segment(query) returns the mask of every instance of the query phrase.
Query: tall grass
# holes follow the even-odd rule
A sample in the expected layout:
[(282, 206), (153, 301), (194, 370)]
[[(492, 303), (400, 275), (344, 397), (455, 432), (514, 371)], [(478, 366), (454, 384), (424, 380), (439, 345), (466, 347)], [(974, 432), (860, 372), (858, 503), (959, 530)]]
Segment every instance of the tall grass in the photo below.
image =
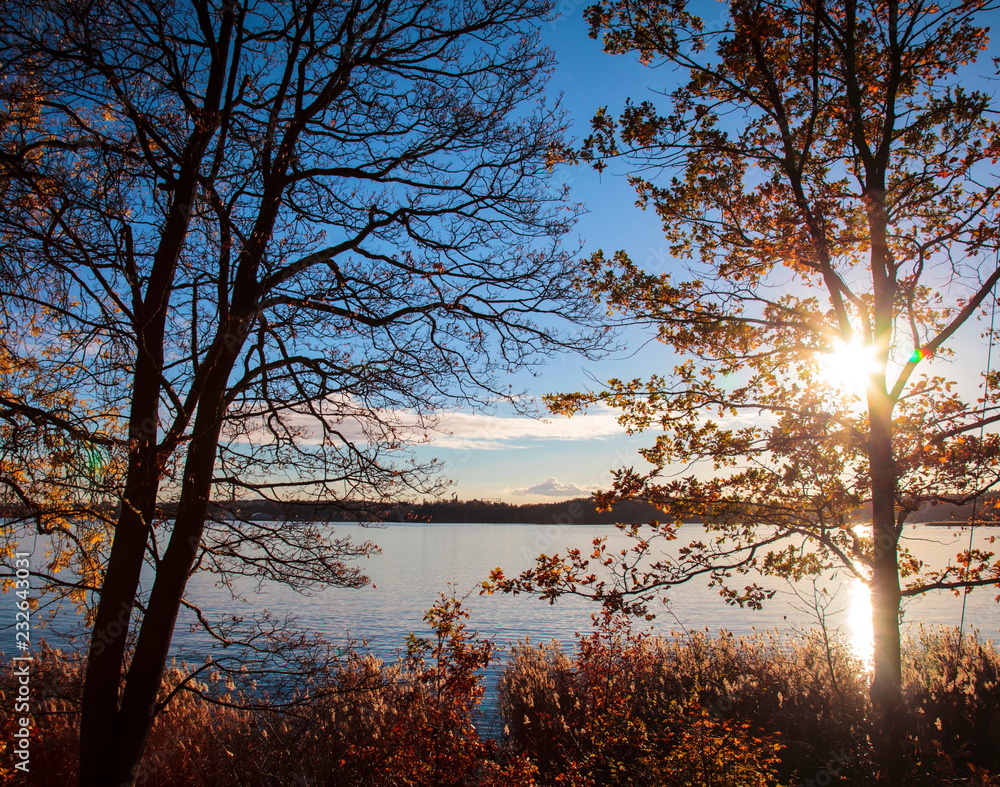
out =
[[(411, 637), (405, 656), (390, 664), (362, 654), (343, 663), (329, 684), (302, 694), (292, 706), (269, 710), (237, 708), (205, 700), (210, 685), (196, 684), (175, 694), (156, 720), (137, 780), (141, 785), (322, 785), (360, 787), (386, 785), (608, 787), (619, 785), (724, 785), (730, 787), (824, 784), (870, 784), (872, 770), (868, 738), (867, 672), (844, 643), (820, 635), (791, 638), (768, 632), (747, 637), (701, 633), (656, 637), (637, 634), (621, 619), (605, 618), (569, 652), (553, 644), (521, 643), (510, 653), (496, 692), (506, 734), (498, 741), (481, 735), (472, 722), (483, 695), (482, 670), (495, 656), (491, 644), (466, 631), (460, 603), (445, 598), (428, 617), (433, 633), (425, 639)], [(1000, 785), (1000, 657), (992, 643), (948, 629), (920, 630), (905, 646), (905, 690), (913, 720), (911, 784)], [(36, 653), (32, 683), (34, 721), (30, 783), (55, 787), (74, 784), (82, 665), (78, 656), (48, 649)], [(3, 744), (9, 746), (15, 684), (8, 670), (0, 680)], [(189, 673), (176, 666), (165, 677), (161, 696), (165, 698)]]
[[(523, 643), (515, 648), (500, 681), (499, 696), (510, 745), (537, 764), (542, 784), (556, 784), (571, 773), (574, 784), (613, 785), (656, 785), (871, 784), (874, 772), (870, 742), (869, 672), (844, 642), (821, 630), (793, 638), (773, 632), (737, 637), (724, 632), (715, 637), (701, 632), (663, 637), (638, 636), (622, 621), (603, 619), (571, 655), (555, 645)], [(904, 692), (914, 721), (908, 740), (911, 756), (908, 784), (1000, 785), (1000, 656), (991, 642), (947, 628), (921, 631), (904, 642)]]
[[(593, 783), (641, 785), (682, 784), (763, 785), (825, 763), (831, 751), (855, 764), (867, 761), (865, 679), (843, 646), (828, 652), (813, 640), (789, 640), (770, 633), (743, 638), (725, 634), (713, 638), (702, 632), (668, 637), (637, 636), (622, 624), (605, 620), (571, 657), (553, 646), (523, 644), (515, 649), (499, 685), (501, 704), (511, 742), (536, 760), (544, 776), (554, 780), (559, 773), (577, 770)], [(620, 774), (616, 763), (636, 763), (643, 765)], [(597, 751), (606, 752), (605, 762), (594, 760)]]
[(940, 772), (952, 779), (967, 778), (970, 772), (1000, 774), (1000, 659), (993, 643), (970, 635), (960, 636), (958, 629), (943, 627), (928, 630), (922, 627), (906, 643), (903, 677), (907, 699), (915, 722), (914, 741), (915, 756), (928, 767), (935, 762)]

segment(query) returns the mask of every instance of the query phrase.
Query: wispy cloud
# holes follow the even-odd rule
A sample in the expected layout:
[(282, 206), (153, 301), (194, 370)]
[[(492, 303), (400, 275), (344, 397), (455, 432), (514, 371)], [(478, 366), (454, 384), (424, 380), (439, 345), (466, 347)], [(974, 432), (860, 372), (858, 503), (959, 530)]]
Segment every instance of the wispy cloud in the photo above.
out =
[(505, 490), (505, 493), (520, 496), (535, 495), (566, 498), (571, 497), (589, 496), (593, 491), (572, 483), (561, 482), (556, 477), (549, 477), (544, 481), (531, 487)]
[[(625, 433), (616, 420), (616, 411), (602, 405), (592, 406), (588, 412), (571, 417), (557, 416), (538, 418), (521, 415), (502, 415), (465, 411), (437, 412), (424, 421), (411, 411), (382, 409), (367, 411), (352, 399), (331, 400), (326, 407), (326, 422), (346, 438), (363, 442), (377, 441), (385, 442), (391, 431), (404, 441), (413, 444), (425, 443), (438, 448), (464, 450), (493, 450), (527, 448), (539, 441), (585, 441), (611, 438)], [(297, 429), (303, 442), (316, 442), (322, 433), (316, 418), (295, 413), (286, 420)], [(251, 438), (255, 442), (269, 442), (269, 436), (258, 426)]]
[(588, 414), (571, 417), (532, 418), (525, 416), (505, 416), (466, 412), (441, 413), (436, 433), (430, 435), (431, 442), (438, 447), (460, 449), (503, 449), (527, 447), (535, 441), (545, 440), (578, 441), (601, 439), (622, 435), (624, 430), (617, 424), (615, 412), (610, 407), (593, 407)]

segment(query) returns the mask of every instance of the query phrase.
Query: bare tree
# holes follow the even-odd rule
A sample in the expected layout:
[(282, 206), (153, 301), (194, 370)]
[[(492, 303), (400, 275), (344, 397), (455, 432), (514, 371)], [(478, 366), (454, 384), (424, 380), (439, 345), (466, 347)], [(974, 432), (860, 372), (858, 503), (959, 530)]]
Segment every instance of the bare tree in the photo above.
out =
[[(576, 215), (545, 182), (548, 157), (562, 130), (559, 110), (536, 101), (551, 61), (532, 28), (548, 9), (537, 2), (211, 2), (175, 0), (5, 3), (2, 16), (2, 72), (36, 114), (4, 126), (3, 153), (10, 209), (1, 219), (5, 350), (16, 362), (54, 373), (91, 409), (65, 413), (33, 405), (14, 377), (3, 395), (8, 424), (31, 420), (119, 458), (122, 477), (109, 554), (92, 579), (96, 602), (83, 698), (80, 777), (83, 785), (132, 783), (157, 706), (156, 693), (187, 580), (198, 569), (265, 576), (302, 587), (366, 581), (347, 561), (373, 547), (332, 538), (326, 530), (209, 520), (210, 501), (239, 495), (287, 496), (291, 490), (352, 503), (397, 499), (436, 487), (432, 466), (393, 460), (408, 434), (432, 428), (430, 414), (449, 403), (504, 397), (499, 376), (557, 350), (597, 348), (589, 296), (570, 290), (575, 265), (559, 243)], [(139, 588), (144, 562), (156, 572), (147, 594)], [(20, 345), (10, 337), (31, 324), (38, 335)], [(177, 505), (167, 517), (160, 504), (168, 497)]]

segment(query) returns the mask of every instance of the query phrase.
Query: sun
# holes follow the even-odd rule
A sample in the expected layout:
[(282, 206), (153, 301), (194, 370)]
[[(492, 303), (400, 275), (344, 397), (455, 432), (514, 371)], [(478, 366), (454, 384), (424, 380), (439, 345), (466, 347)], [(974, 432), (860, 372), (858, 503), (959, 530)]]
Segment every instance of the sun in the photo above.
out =
[(880, 370), (874, 347), (854, 337), (849, 342), (836, 341), (829, 351), (818, 356), (817, 362), (820, 379), (829, 386), (847, 393), (862, 395), (871, 383), (872, 376)]

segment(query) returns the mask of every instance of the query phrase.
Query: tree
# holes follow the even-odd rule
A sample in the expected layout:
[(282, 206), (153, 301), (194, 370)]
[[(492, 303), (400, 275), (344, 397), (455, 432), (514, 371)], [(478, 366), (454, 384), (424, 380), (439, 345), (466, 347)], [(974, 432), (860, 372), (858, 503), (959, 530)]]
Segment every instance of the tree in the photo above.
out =
[[(84, 785), (133, 783), (157, 704), (157, 690), (187, 580), (197, 570), (271, 578), (302, 590), (367, 581), (349, 561), (375, 548), (337, 538), (319, 524), (291, 527), (213, 517), (213, 503), (248, 496), (279, 498), (294, 490), (355, 508), (437, 489), (435, 466), (392, 458), (433, 425), (433, 412), (448, 403), (510, 397), (497, 376), (561, 349), (593, 350), (601, 344), (589, 298), (568, 286), (577, 268), (559, 242), (576, 215), (546, 183), (550, 151), (562, 132), (560, 112), (536, 101), (551, 61), (532, 27), (548, 11), (544, 2), (298, 1), (272, 3), (147, 0), (12, 2), (3, 4), (1, 62), (8, 94), (28, 95), (37, 115), (3, 125), (3, 157), (7, 210), (0, 221), (4, 352), (46, 384), (70, 390), (89, 410), (40, 406), (18, 377), (3, 392), (7, 423), (31, 422), (119, 458), (122, 477), (109, 518), (110, 544), (84, 586), (95, 600), (82, 704), (80, 779)], [(241, 639), (255, 644), (274, 622), (263, 621)], [(29, 324), (37, 331), (32, 341), (15, 342)], [(241, 641), (237, 632), (215, 630), (220, 640)], [(139, 581), (145, 565), (152, 577), (148, 590)]]
[[(637, 53), (643, 64), (679, 68), (689, 78), (666, 95), (671, 109), (661, 114), (650, 101), (628, 102), (618, 118), (600, 108), (584, 147), (565, 156), (603, 169), (616, 160), (626, 162), (641, 206), (656, 210), (674, 255), (688, 261), (689, 278), (643, 271), (623, 252), (589, 259), (589, 288), (632, 321), (655, 325), (658, 339), (681, 356), (672, 374), (609, 382), (606, 390), (552, 395), (551, 409), (570, 415), (597, 401), (617, 407), (629, 431), (661, 430), (643, 456), (653, 469), (621, 468), (603, 502), (639, 497), (655, 503), (666, 513), (665, 523), (630, 527), (636, 548), (611, 556), (599, 542), (593, 554), (545, 557), (519, 578), (493, 577), (500, 587), (557, 596), (575, 591), (639, 613), (657, 590), (698, 575), (710, 576), (733, 603), (759, 605), (771, 592), (753, 582), (743, 590), (729, 586), (732, 575), (760, 568), (765, 574), (797, 577), (839, 566), (869, 585), (872, 595), (875, 649), (871, 697), (877, 716), (877, 748), (884, 781), (900, 782), (905, 717), (900, 684), (900, 600), (933, 590), (965, 591), (1000, 582), (1000, 564), (990, 552), (964, 552), (947, 566), (926, 566), (908, 554), (905, 537), (907, 517), (926, 504), (975, 500), (997, 484), (1000, 440), (983, 428), (1000, 420), (996, 372), (983, 373), (979, 395), (945, 376), (962, 332), (975, 350), (960, 368), (973, 376), (988, 363), (986, 347), (970, 339), (996, 301), (998, 279), (998, 140), (993, 97), (968, 87), (988, 37), (980, 19), (994, 3), (911, 0), (733, 0), (723, 30), (710, 30), (681, 3), (601, 2), (587, 9), (592, 37), (602, 36), (607, 53)], [(676, 523), (694, 513), (722, 540), (691, 544), (674, 560), (656, 558), (651, 540), (677, 538)], [(855, 527), (858, 511), (870, 505), (870, 533)], [(594, 574), (602, 563), (612, 576)]]

